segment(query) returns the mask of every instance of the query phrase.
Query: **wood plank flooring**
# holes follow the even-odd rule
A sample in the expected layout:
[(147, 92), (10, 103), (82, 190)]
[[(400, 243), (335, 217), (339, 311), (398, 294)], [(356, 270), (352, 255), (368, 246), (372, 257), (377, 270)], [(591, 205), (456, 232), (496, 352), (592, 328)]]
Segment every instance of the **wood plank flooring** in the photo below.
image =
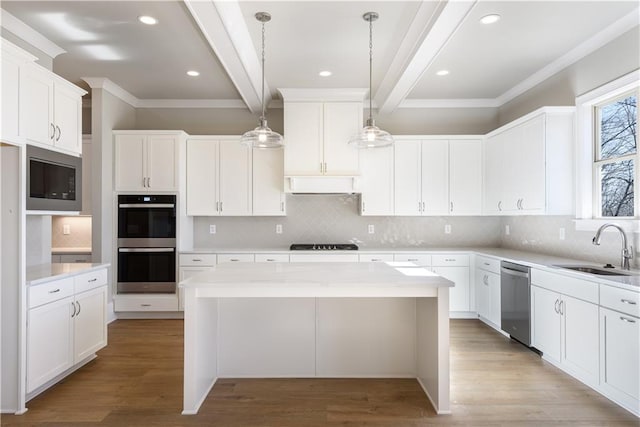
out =
[(23, 416), (1, 416), (2, 426), (320, 426), (350, 425), (407, 426), (463, 425), (468, 426), (640, 426), (640, 420), (580, 383), (543, 361), (538, 356), (494, 331), (477, 320), (452, 320), (451, 325), (451, 395), (453, 416), (437, 416), (416, 381), (411, 379), (227, 379), (218, 381), (197, 416), (181, 416), (183, 322), (179, 320), (119, 320), (109, 325), (109, 346), (99, 352), (99, 357), (28, 404), (29, 411)]

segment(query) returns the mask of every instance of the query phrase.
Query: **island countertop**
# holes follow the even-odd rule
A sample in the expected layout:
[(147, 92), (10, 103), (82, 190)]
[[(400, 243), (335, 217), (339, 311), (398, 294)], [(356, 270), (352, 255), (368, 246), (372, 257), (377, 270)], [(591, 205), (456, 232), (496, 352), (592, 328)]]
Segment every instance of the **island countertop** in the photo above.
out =
[(424, 268), (405, 262), (390, 262), (386, 263), (233, 263), (217, 265), (215, 269), (199, 274), (180, 283), (183, 288), (197, 288), (199, 296), (240, 297), (426, 297), (433, 296), (439, 287), (453, 287), (454, 283)]

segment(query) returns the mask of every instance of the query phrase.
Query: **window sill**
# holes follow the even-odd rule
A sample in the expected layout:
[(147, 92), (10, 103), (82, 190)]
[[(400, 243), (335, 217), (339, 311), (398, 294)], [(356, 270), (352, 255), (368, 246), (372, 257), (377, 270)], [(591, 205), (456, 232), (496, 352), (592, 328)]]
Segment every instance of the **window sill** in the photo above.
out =
[(623, 228), (627, 232), (640, 233), (640, 220), (636, 219), (622, 219), (611, 218), (607, 219), (574, 219), (575, 231), (596, 231), (603, 225), (607, 223), (613, 223), (618, 225)]

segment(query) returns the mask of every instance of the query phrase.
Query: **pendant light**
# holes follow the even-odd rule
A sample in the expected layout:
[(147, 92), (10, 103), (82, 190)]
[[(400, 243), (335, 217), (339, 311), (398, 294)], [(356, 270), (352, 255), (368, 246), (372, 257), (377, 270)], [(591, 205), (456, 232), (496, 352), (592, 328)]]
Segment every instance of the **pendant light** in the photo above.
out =
[(387, 132), (377, 127), (373, 118), (372, 99), (372, 66), (373, 54), (372, 31), (373, 22), (380, 18), (377, 12), (368, 12), (363, 15), (363, 19), (369, 23), (369, 111), (369, 116), (364, 127), (360, 131), (349, 140), (349, 144), (357, 148), (363, 149), (368, 148), (379, 148), (393, 145), (394, 141), (393, 137)]
[(262, 63), (262, 109), (259, 121), (259, 126), (254, 129), (243, 134), (240, 141), (251, 148), (258, 148), (262, 149), (271, 148), (282, 148), (284, 144), (282, 136), (276, 132), (272, 131), (267, 125), (267, 121), (265, 115), (265, 104), (264, 100), (265, 82), (265, 23), (271, 21), (271, 15), (266, 12), (259, 12), (255, 14), (255, 18), (262, 23), (262, 55), (261, 59)]

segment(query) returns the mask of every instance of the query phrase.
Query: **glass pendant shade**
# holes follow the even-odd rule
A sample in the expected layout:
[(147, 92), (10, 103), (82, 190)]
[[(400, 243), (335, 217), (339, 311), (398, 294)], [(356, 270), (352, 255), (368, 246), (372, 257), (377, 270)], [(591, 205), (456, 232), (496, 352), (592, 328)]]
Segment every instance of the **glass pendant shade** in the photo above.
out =
[(367, 125), (361, 129), (359, 133), (355, 134), (349, 141), (349, 145), (360, 149), (388, 147), (394, 144), (394, 139), (389, 133), (377, 127), (373, 121), (374, 120), (367, 120)]
[(269, 148), (279, 148), (283, 147), (283, 137), (279, 134), (271, 130), (267, 125), (267, 120), (261, 119), (258, 127), (243, 134), (240, 142), (252, 148), (264, 149)]

